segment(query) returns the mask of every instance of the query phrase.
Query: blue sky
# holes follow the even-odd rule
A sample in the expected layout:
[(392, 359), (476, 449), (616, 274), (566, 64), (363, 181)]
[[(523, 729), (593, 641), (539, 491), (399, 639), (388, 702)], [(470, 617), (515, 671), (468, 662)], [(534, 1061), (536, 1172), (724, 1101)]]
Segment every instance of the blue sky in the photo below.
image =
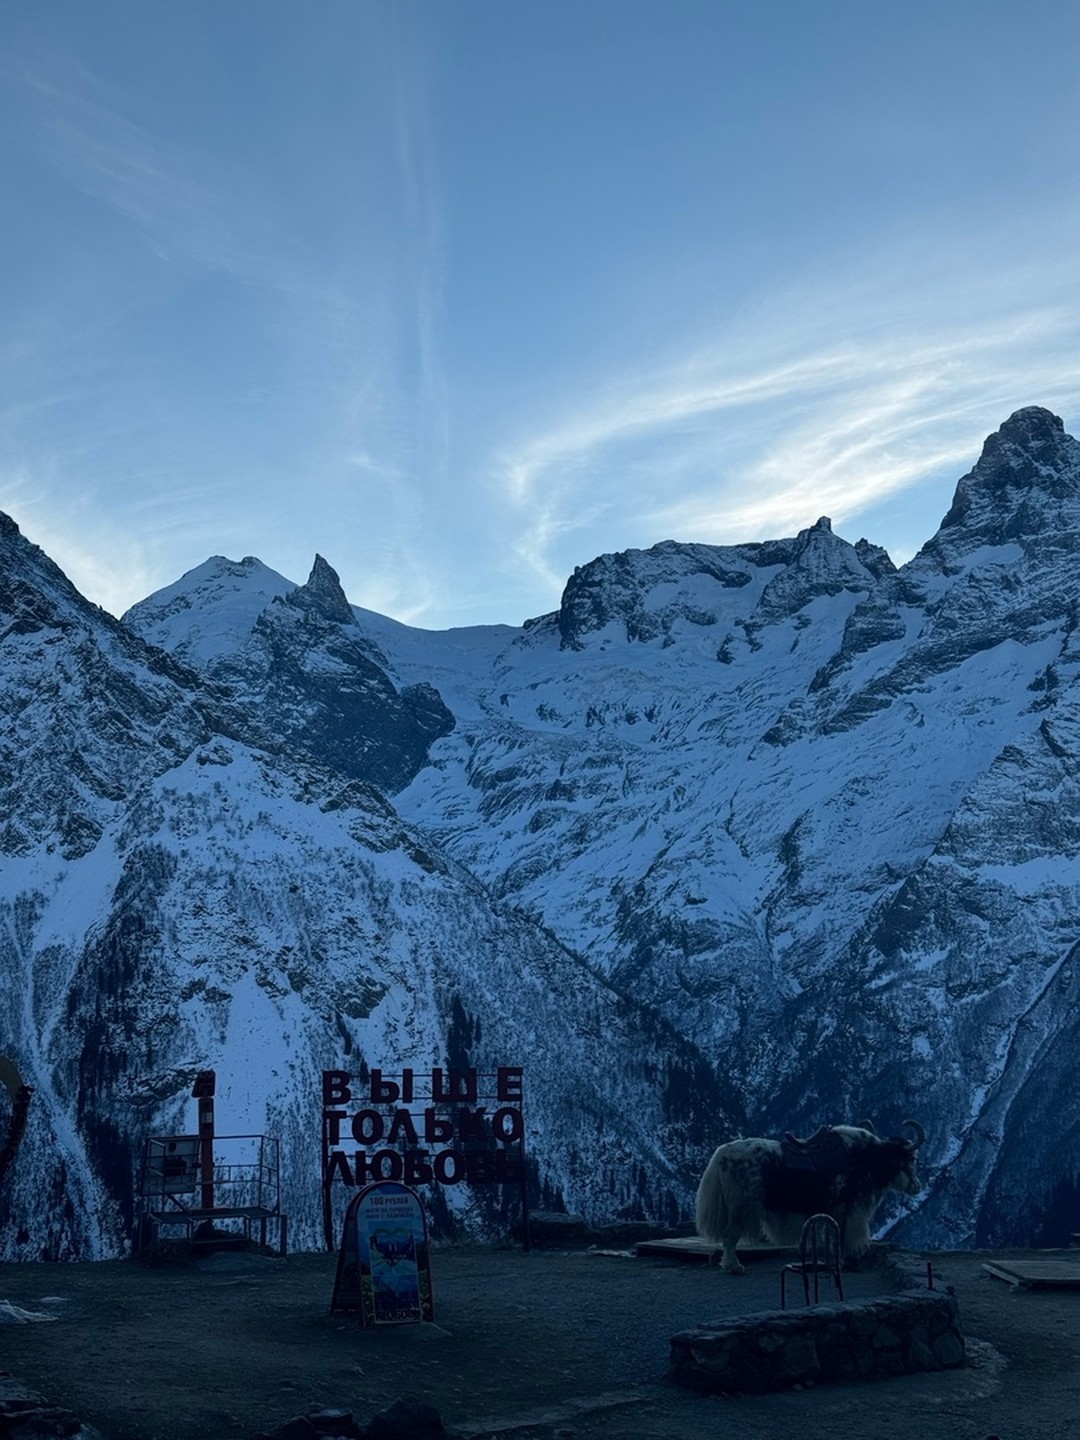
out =
[(554, 608), (568, 573), (600, 553), (672, 539), (725, 543), (791, 534), (826, 514), (849, 540), (864, 535), (905, 560), (932, 534), (985, 435), (1022, 404), (1049, 405), (1075, 434), (1080, 418), (1080, 8), (1070, 0), (909, 0), (903, 7), (866, 0), (110, 0), (0, 1), (0, 315), (0, 504), (91, 598), (117, 613), (213, 554), (253, 555), (298, 581), (322, 552), (355, 602), (425, 627), (520, 621)]

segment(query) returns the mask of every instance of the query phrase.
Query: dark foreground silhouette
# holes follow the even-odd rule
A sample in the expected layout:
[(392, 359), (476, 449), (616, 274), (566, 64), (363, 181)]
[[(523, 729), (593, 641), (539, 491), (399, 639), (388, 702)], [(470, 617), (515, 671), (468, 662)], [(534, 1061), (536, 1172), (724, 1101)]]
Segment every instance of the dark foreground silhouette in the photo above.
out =
[[(329, 1313), (335, 1260), (329, 1255), (296, 1255), (283, 1260), (223, 1253), (190, 1264), (0, 1265), (0, 1301), (58, 1319), (0, 1326), (0, 1367), (113, 1440), (240, 1440), (274, 1432), (291, 1418), (329, 1409), (347, 1410), (358, 1428), (408, 1395), (436, 1410), (445, 1428), (462, 1436), (513, 1434), (514, 1439), (701, 1440), (722, 1433), (772, 1440), (796, 1434), (814, 1440), (850, 1433), (864, 1440), (988, 1440), (1072, 1440), (1080, 1381), (1080, 1292), (1018, 1292), (982, 1273), (983, 1255), (934, 1256), (936, 1282), (955, 1286), (972, 1363), (963, 1370), (861, 1385), (829, 1386), (756, 1398), (713, 1399), (667, 1385), (668, 1337), (701, 1322), (779, 1305), (777, 1259), (751, 1263), (745, 1275), (729, 1276), (706, 1266), (583, 1250), (554, 1252), (452, 1248), (434, 1254), (435, 1324), (361, 1331), (350, 1317)], [(886, 1266), (844, 1276), (852, 1299), (893, 1289), (896, 1278)]]

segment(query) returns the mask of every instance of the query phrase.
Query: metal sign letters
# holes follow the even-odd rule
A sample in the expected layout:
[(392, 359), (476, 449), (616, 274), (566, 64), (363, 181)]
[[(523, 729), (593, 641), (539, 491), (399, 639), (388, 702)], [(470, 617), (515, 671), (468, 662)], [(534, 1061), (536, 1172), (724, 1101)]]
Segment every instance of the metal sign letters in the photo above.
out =
[(526, 1179), (523, 1104), (523, 1066), (503, 1066), (490, 1073), (475, 1069), (436, 1068), (426, 1073), (408, 1067), (392, 1076), (377, 1068), (364, 1077), (340, 1069), (322, 1072), (322, 1173), (326, 1248), (334, 1248), (331, 1190), (335, 1183), (356, 1187), (387, 1180), (412, 1186), (466, 1184), (474, 1186), (515, 1184), (524, 1188)]

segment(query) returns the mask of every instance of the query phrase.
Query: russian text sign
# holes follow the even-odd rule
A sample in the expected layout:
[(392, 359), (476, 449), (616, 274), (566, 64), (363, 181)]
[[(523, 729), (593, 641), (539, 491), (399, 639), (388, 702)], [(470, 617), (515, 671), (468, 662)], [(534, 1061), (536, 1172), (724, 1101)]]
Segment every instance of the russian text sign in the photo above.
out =
[(391, 1076), (379, 1068), (362, 1077), (340, 1069), (322, 1072), (322, 1143), (324, 1215), (328, 1249), (334, 1247), (330, 1195), (334, 1182), (356, 1187), (389, 1180), (409, 1187), (466, 1183), (471, 1186), (512, 1184), (524, 1188), (526, 1180), (523, 1104), (523, 1066), (503, 1066), (491, 1072), (449, 1067), (422, 1072), (408, 1067)]

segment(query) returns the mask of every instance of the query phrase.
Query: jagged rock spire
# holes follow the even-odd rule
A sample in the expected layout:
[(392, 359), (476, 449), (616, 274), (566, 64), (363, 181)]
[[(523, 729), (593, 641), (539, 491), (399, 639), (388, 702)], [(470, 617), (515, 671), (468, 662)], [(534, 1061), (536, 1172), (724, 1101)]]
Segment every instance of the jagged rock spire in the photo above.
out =
[(306, 584), (300, 587), (289, 597), (291, 602), (313, 611), (328, 621), (344, 624), (355, 624), (355, 618), (341, 585), (338, 574), (321, 555), (316, 554), (313, 566)]

